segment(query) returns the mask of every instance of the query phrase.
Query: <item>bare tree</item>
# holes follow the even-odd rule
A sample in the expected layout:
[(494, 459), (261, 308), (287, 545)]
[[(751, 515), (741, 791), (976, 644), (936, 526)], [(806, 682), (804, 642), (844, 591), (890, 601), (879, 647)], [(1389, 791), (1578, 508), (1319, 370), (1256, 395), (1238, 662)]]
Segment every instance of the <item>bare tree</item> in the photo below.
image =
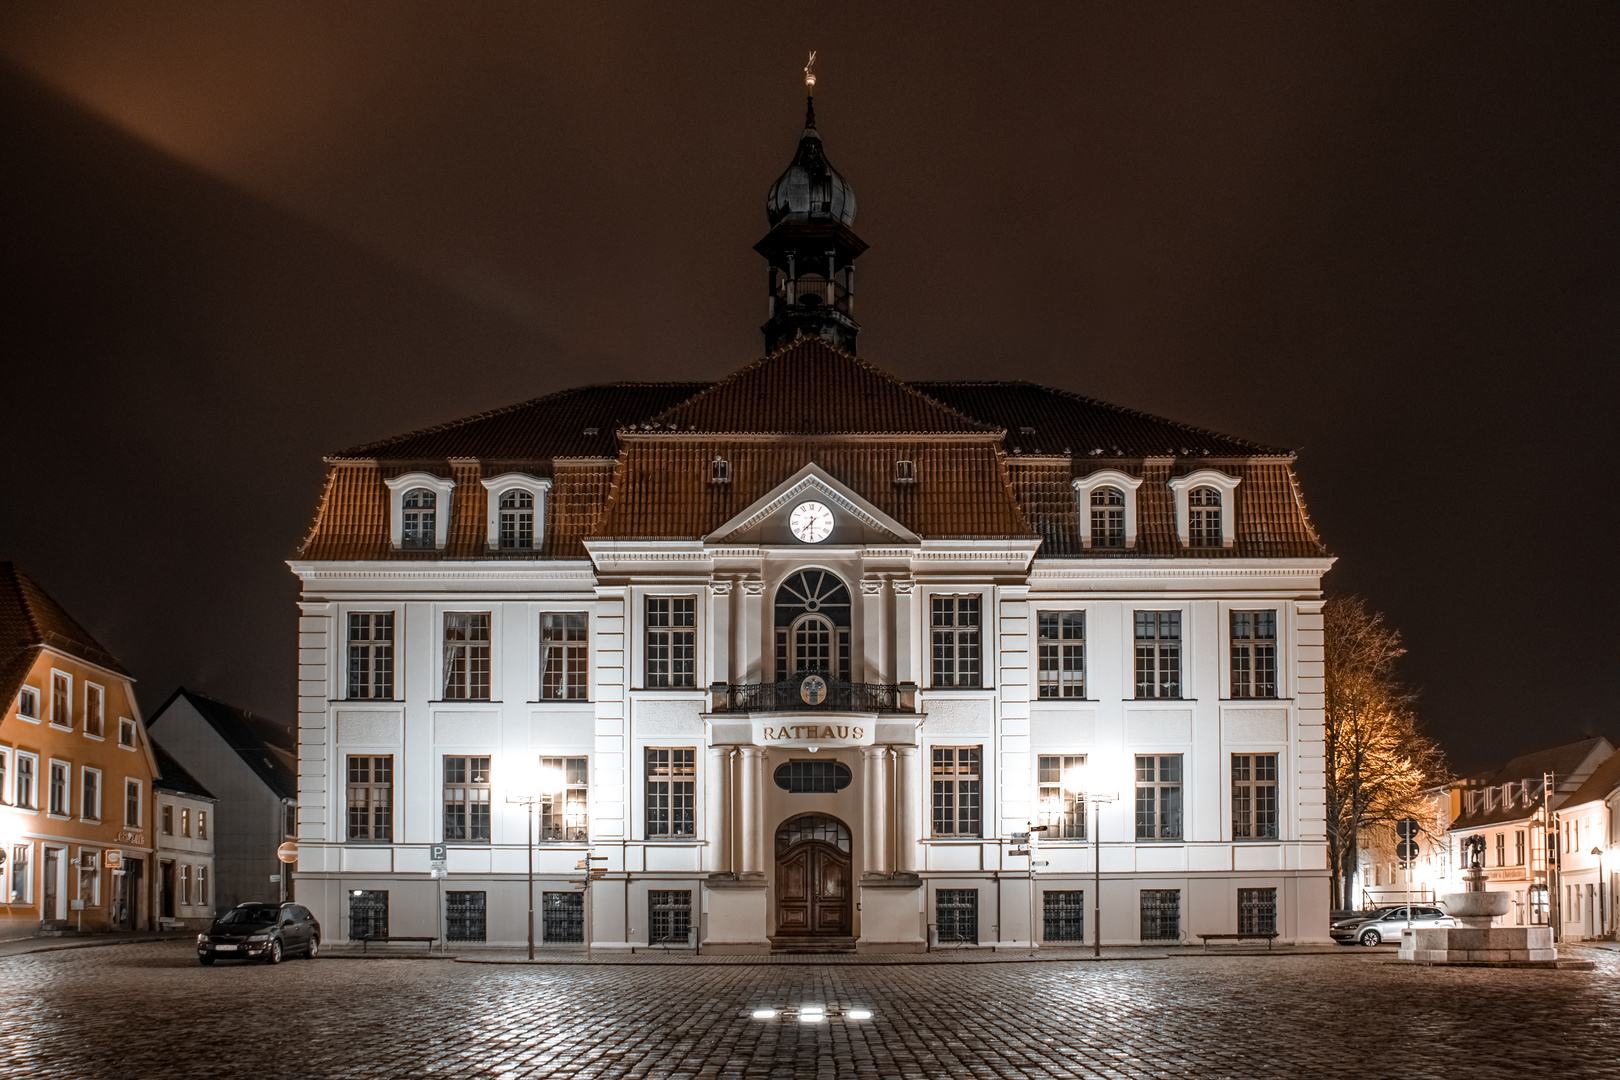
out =
[(1333, 903), (1336, 908), (1354, 906), (1352, 891), (1363, 836), (1387, 833), (1402, 816), (1423, 817), (1425, 790), (1446, 778), (1445, 760), (1438, 746), (1420, 731), (1415, 711), (1415, 694), (1399, 682), (1395, 662), (1406, 653), (1399, 632), (1388, 626), (1381, 613), (1370, 612), (1363, 597), (1330, 597), (1324, 605), (1325, 691), (1326, 815), (1330, 862), (1334, 870)]

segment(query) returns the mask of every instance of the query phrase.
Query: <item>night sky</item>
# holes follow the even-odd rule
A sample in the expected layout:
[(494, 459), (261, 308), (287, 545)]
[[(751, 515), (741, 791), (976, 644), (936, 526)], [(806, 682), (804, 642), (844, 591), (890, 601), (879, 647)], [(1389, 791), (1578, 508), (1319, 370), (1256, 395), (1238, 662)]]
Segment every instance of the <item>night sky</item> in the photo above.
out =
[(324, 452), (590, 381), (719, 378), (761, 352), (763, 193), (789, 161), (802, 123), (804, 54), (818, 49), (817, 116), (829, 155), (860, 197), (862, 355), (903, 378), (1027, 378), (1267, 443), (1297, 446), (1308, 507), (1338, 562), (1328, 587), (1363, 593), (1406, 634), (1423, 717), (1461, 771), (1589, 731), (1616, 736), (1616, 495), (1609, 490), (1620, 302), (1620, 12), (1613, 4), (691, 5), (148, 3), (9, 3), (0, 12), (0, 354), (6, 361), (0, 552), (29, 570), (135, 672), (148, 710), (181, 682), (280, 719), (294, 716), (296, 584), (286, 565), (314, 516)]

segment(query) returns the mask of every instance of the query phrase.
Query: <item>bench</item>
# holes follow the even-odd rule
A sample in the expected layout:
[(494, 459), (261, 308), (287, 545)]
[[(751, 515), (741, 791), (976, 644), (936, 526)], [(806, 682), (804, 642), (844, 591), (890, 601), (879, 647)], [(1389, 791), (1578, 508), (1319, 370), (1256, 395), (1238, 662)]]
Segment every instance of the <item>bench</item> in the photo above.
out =
[(361, 938), (362, 952), (368, 952), (368, 946), (373, 941), (381, 943), (398, 942), (410, 942), (425, 943), (430, 953), (433, 943), (439, 939), (435, 936), (377, 936)]
[(1201, 933), (1197, 935), (1203, 940), (1203, 944), (1206, 952), (1210, 939), (1226, 940), (1265, 939), (1270, 950), (1275, 939), (1280, 935), (1276, 932), (1239, 932), (1237, 933)]

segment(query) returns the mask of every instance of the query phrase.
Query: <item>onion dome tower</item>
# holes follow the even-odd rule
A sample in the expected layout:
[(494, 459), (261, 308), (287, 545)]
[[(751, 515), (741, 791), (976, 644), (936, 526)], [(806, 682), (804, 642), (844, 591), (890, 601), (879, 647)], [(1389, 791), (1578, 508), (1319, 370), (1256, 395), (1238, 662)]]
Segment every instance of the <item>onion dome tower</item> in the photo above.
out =
[(851, 229), (856, 209), (855, 195), (846, 180), (828, 162), (815, 124), (813, 97), (808, 100), (806, 124), (792, 163), (768, 191), (766, 208), (770, 231), (754, 248), (768, 263), (768, 318), (762, 329), (770, 353), (802, 336), (821, 338), (854, 354), (860, 325), (854, 320), (854, 262), (868, 247)]

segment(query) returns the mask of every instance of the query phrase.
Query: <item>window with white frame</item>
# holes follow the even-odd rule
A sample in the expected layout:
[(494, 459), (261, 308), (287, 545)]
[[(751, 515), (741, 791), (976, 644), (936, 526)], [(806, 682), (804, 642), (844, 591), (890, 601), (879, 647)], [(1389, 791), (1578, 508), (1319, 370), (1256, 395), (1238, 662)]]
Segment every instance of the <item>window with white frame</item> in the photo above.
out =
[[(347, 759), (347, 839), (351, 841), (392, 841), (393, 803), (393, 759), (391, 755), (349, 755)], [(203, 818), (199, 815), (199, 829), (203, 826)]]
[(507, 473), (480, 481), (487, 493), (487, 547), (493, 551), (524, 552), (537, 550), (544, 545), (546, 502), (551, 480), (522, 473)]
[(390, 612), (350, 612), (347, 621), (348, 698), (392, 700), (394, 694), (394, 614)]
[(1174, 493), (1178, 538), (1182, 547), (1196, 549), (1217, 549), (1231, 547), (1235, 540), (1235, 518), (1232, 509), (1236, 489), (1242, 479), (1211, 469), (1201, 469), (1187, 475), (1173, 478), (1168, 483)]
[(444, 761), (444, 840), (488, 843), (491, 838), (490, 756), (445, 756)]
[(65, 762), (53, 760), (49, 764), (48, 787), (48, 814), (66, 817), (69, 813), (69, 779), (70, 765)]
[(491, 680), (490, 654), (491, 634), (491, 615), (487, 612), (449, 612), (444, 614), (444, 673), (443, 696), (444, 700), (489, 700)]
[(1083, 794), (1074, 789), (1078, 786), (1075, 775), (1086, 763), (1086, 755), (1038, 755), (1038, 794), (1041, 823), (1048, 826), (1046, 839), (1086, 839), (1086, 808)]
[(731, 470), (729, 461), (721, 456), (715, 456), (711, 463), (710, 483), (717, 485), (729, 484), (731, 480)]
[(1178, 698), (1182, 697), (1181, 680), (1181, 613), (1177, 611), (1136, 611), (1134, 615), (1135, 631), (1135, 689), (1137, 698)]
[(588, 614), (583, 612), (546, 612), (541, 614), (540, 696), (542, 700), (585, 700), (588, 696)]
[(1118, 552), (1135, 547), (1137, 534), (1137, 493), (1143, 480), (1115, 469), (1101, 469), (1071, 482), (1079, 503), (1078, 522), (1082, 549)]
[(208, 839), (208, 811), (205, 809), (199, 809), (197, 813), (197, 835), (198, 839)]
[(1235, 754), (1231, 756), (1233, 840), (1278, 839), (1278, 754)]
[(65, 673), (52, 671), (52, 691), (50, 723), (57, 726), (72, 727), (71, 704), (71, 677)]
[(524, 489), (510, 489), (499, 497), (499, 516), (498, 545), (500, 550), (532, 550), (535, 546), (534, 512), (535, 502), (532, 492)]
[(142, 820), (142, 794), (143, 786), (141, 781), (131, 778), (126, 778), (124, 818), (126, 828), (141, 828)]
[(646, 747), (645, 752), (645, 812), (646, 834), (647, 839), (690, 837), (695, 835), (695, 747)]
[(982, 828), (982, 746), (934, 746), (932, 750), (932, 835), (936, 837), (980, 837)]
[(390, 540), (395, 548), (411, 550), (436, 550), (444, 548), (447, 537), (454, 481), (431, 473), (417, 471), (385, 479), (384, 483), (389, 488), (391, 505), (390, 526)]
[(16, 755), (16, 775), (14, 805), (20, 809), (38, 809), (37, 775), (38, 759), (36, 755), (18, 751)]
[(1190, 490), (1188, 494), (1189, 546), (1195, 548), (1214, 548), (1222, 546), (1222, 493), (1214, 487), (1202, 486)]
[(982, 685), (981, 655), (980, 596), (935, 596), (932, 601), (932, 684), (936, 687), (978, 687)]
[(165, 835), (174, 835), (174, 808), (172, 804), (166, 803), (162, 805), (160, 818), (161, 822), (161, 832)]
[(196, 905), (205, 907), (208, 903), (208, 868), (204, 865), (199, 865), (196, 869)]
[(180, 807), (180, 835), (187, 838), (191, 838), (191, 809), (188, 807)]
[(437, 497), (434, 491), (424, 488), (415, 488), (405, 493), (402, 504), (403, 513), (401, 547), (413, 549), (432, 549), (436, 547), (437, 520)]
[(120, 718), (119, 746), (134, 750), (137, 746), (136, 722), (128, 718)]
[(31, 899), (31, 889), (32, 877), (30, 871), (31, 844), (24, 843), (15, 845), (12, 850), (9, 896), (11, 903), (28, 903)]
[(1038, 698), (1085, 698), (1085, 612), (1039, 611), (1037, 615)]
[(645, 652), (645, 688), (689, 688), (695, 686), (695, 597), (648, 597), (646, 601)]
[(12, 789), (7, 785), (11, 777), (11, 751), (4, 747), (0, 747), (0, 805), (12, 803), (13, 799)]
[(81, 847), (78, 859), (79, 897), (84, 902), (86, 907), (98, 907), (100, 903), (100, 877), (99, 868), (100, 852)]
[(85, 688), (84, 733), (95, 738), (104, 737), (104, 692), (101, 686), (86, 682)]
[(1273, 698), (1277, 696), (1276, 633), (1276, 612), (1272, 610), (1257, 611), (1234, 611), (1230, 613), (1230, 644), (1231, 698)]
[(1135, 814), (1135, 837), (1140, 840), (1178, 840), (1182, 838), (1183, 821), (1182, 755), (1136, 755)]
[(539, 805), (541, 840), (579, 842), (588, 841), (588, 758), (581, 757), (547, 757), (540, 760), (542, 775), (548, 775), (559, 788), (544, 793)]
[(180, 867), (179, 900), (180, 905), (188, 906), (191, 904), (191, 865), (182, 863)]
[(27, 719), (37, 721), (39, 717), (39, 693), (34, 687), (24, 686), (19, 690), (16, 708), (18, 716)]
[(1105, 485), (1094, 489), (1090, 493), (1091, 545), (1093, 549), (1125, 548), (1125, 501), (1123, 492), (1114, 486)]
[(101, 817), (101, 770), (84, 766), (81, 772), (81, 817), (87, 821), (99, 821)]

